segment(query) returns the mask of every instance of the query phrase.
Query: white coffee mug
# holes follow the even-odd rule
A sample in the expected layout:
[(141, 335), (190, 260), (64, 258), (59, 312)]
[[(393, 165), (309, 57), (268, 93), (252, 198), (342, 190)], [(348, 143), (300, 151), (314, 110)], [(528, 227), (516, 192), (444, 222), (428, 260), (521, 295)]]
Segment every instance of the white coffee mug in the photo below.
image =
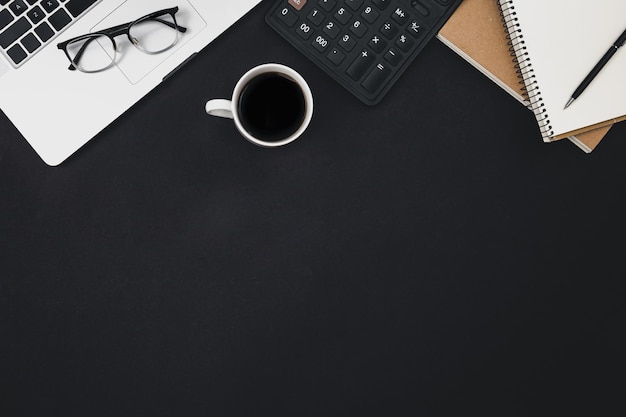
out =
[(301, 136), (308, 126), (311, 120), (313, 112), (313, 98), (310, 88), (302, 76), (293, 69), (283, 65), (274, 63), (270, 63), (257, 66), (249, 70), (240, 78), (235, 87), (231, 99), (211, 99), (206, 104), (206, 112), (210, 115), (233, 119), (238, 130), (249, 141), (257, 145), (265, 147), (278, 147), (289, 143)]

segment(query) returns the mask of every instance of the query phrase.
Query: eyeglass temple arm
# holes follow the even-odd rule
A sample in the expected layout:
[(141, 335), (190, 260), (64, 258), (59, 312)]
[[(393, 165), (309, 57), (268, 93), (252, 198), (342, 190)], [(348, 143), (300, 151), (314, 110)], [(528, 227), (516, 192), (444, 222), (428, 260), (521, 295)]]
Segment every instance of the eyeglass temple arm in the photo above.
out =
[(175, 28), (182, 33), (185, 33), (187, 30), (187, 28), (174, 23), (170, 22), (160, 19), (154, 19), (172, 28)]

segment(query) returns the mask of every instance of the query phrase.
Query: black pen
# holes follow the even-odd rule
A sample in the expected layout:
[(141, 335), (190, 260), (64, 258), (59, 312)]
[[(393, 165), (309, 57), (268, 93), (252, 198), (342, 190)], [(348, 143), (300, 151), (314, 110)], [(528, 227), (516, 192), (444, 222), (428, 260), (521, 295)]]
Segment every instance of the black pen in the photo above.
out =
[(565, 107), (566, 108), (582, 93), (605, 65), (620, 47), (623, 46), (626, 41), (626, 29), (617, 40), (613, 44), (600, 60), (593, 68), (589, 74), (583, 80), (573, 93), (571, 97), (566, 104)]

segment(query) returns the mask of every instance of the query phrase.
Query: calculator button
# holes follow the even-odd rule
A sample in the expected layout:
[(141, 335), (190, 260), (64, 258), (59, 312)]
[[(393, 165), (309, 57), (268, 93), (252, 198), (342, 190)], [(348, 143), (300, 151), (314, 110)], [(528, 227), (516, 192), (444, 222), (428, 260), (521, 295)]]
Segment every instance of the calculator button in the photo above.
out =
[(334, 8), (336, 4), (336, 0), (320, 0), (318, 4), (326, 11), (329, 12)]
[(386, 38), (391, 39), (393, 38), (398, 31), (398, 27), (394, 24), (391, 22), (387, 21), (381, 26), (380, 31)]
[(300, 11), (304, 6), (307, 2), (307, 0), (288, 0), (288, 3), (298, 11)]
[(313, 40), (312, 44), (314, 48), (320, 52), (324, 52), (328, 46), (328, 42), (323, 36), (319, 35)]
[(424, 16), (428, 16), (430, 13), (430, 11), (426, 5), (419, 1), (413, 0), (411, 4), (414, 9)]
[(301, 37), (306, 40), (309, 39), (313, 32), (312, 28), (307, 24), (303, 22), (296, 29), (296, 33)]
[(385, 9), (391, 1), (392, 0), (372, 0), (372, 4), (373, 3), (381, 9)]
[(403, 24), (409, 19), (408, 14), (404, 10), (399, 7), (397, 7), (392, 14), (392, 19), (396, 21), (398, 23), (402, 25)]
[(322, 22), (323, 21), (325, 16), (317, 9), (313, 9), (309, 14), (307, 17), (309, 21), (311, 21), (314, 25), (319, 26)]
[(370, 6), (368, 6), (362, 11), (361, 15), (367, 22), (371, 24), (375, 22), (379, 15), (379, 12), (378, 12)]
[(335, 23), (331, 21), (330, 21), (324, 25), (323, 30), (329, 37), (333, 39), (339, 34), (340, 30), (340, 26)]
[(350, 26), (350, 29), (353, 33), (359, 37), (361, 37), (367, 32), (368, 28), (364, 23), (359, 20), (355, 20)]
[(347, 24), (348, 22), (352, 16), (353, 15), (344, 8), (345, 7), (340, 7), (336, 12), (334, 16), (341, 24)]
[(383, 58), (394, 66), (398, 64), (402, 61), (402, 55), (397, 51), (393, 49), (389, 49)]
[(403, 34), (397, 39), (396, 44), (402, 51), (407, 52), (411, 49), (415, 42), (410, 38)]
[(348, 51), (348, 52), (352, 50), (357, 43), (355, 39), (351, 36), (349, 34), (345, 34), (338, 43), (344, 50)]
[(367, 76), (362, 83), (363, 87), (371, 93), (374, 93), (383, 83), (387, 78), (392, 70), (382, 63), (378, 63)]
[(284, 22), (286, 25), (290, 27), (294, 25), (298, 19), (297, 15), (288, 8), (286, 7), (279, 11), (279, 16), (280, 20)]
[(387, 44), (384, 40), (377, 35), (374, 35), (371, 39), (368, 44), (368, 46), (376, 52), (378, 53), (382, 52), (385, 48)]
[(348, 5), (351, 9), (355, 11), (359, 9), (359, 7), (363, 4), (363, 0), (345, 0), (346, 5)]
[(327, 57), (331, 62), (337, 66), (341, 64), (345, 58), (345, 54), (336, 48), (333, 48), (327, 56)]
[(423, 30), (423, 26), (417, 21), (413, 20), (409, 25), (407, 29), (408, 32), (416, 38), (420, 36), (421, 35)]
[(348, 68), (346, 72), (349, 76), (355, 80), (359, 80), (375, 60), (375, 55), (366, 49), (358, 54), (356, 58)]

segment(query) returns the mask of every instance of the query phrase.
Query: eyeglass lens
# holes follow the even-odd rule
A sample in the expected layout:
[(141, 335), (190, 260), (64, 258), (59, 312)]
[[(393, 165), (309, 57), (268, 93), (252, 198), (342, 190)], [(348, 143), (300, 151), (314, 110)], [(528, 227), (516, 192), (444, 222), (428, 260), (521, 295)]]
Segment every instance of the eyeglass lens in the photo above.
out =
[(133, 24), (129, 29), (129, 35), (134, 45), (143, 52), (152, 54), (161, 52), (170, 48), (177, 42), (179, 31), (177, 30), (176, 23), (172, 15), (166, 14), (157, 17), (141, 20)]
[(93, 35), (70, 42), (67, 46), (66, 51), (75, 67), (84, 72), (95, 72), (103, 70), (113, 65), (115, 61), (116, 51), (112, 39), (104, 35)]

